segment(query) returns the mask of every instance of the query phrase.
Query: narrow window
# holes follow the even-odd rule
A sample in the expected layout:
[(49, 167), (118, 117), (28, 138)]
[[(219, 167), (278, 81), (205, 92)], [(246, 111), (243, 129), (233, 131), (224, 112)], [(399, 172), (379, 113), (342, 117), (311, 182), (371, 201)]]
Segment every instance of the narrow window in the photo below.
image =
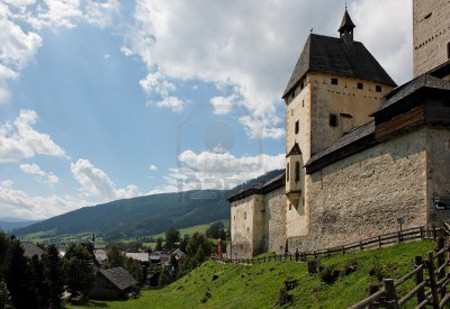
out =
[(300, 181), (300, 166), (299, 162), (296, 162), (295, 169), (295, 180), (296, 182)]
[[(302, 100), (302, 107), (304, 107), (304, 100)], [(450, 43), (449, 43), (449, 53), (450, 53)], [(450, 54), (449, 54), (450, 55)]]
[(299, 121), (297, 120), (295, 124), (295, 134), (298, 134), (299, 130)]
[(337, 127), (338, 125), (338, 116), (335, 114), (330, 114), (329, 119), (329, 125), (332, 127)]
[(248, 226), (247, 228), (247, 234), (251, 233), (250, 232), (250, 230)]
[(338, 79), (336, 78), (332, 78), (331, 80), (331, 84), (334, 85), (338, 85)]
[(363, 83), (357, 83), (357, 88), (362, 90), (363, 88)]
[(432, 16), (432, 12), (428, 14), (423, 18), (426, 19), (427, 19), (431, 17)]
[(304, 82), (302, 82), (300, 86), (300, 89), (304, 89)]
[(292, 210), (292, 204), (289, 203), (289, 210)]
[(248, 218), (247, 217), (247, 213), (245, 211), (244, 213), (244, 219)]
[(447, 47), (448, 59), (450, 59), (450, 41), (447, 45)]
[(382, 92), (382, 87), (378, 85), (376, 87), (376, 92)]
[(289, 163), (287, 163), (286, 176), (286, 180), (289, 181)]

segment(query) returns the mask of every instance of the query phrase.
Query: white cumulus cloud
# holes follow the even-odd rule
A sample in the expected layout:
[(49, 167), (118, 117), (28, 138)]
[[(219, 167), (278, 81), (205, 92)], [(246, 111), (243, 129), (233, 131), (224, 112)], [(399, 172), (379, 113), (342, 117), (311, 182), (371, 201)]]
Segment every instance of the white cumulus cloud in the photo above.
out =
[(67, 157), (64, 150), (54, 142), (48, 134), (41, 133), (35, 130), (33, 126), (36, 122), (38, 117), (35, 111), (29, 110), (21, 110), (19, 116), (12, 122), (7, 121), (7, 122), (0, 126), (0, 162), (17, 162), (23, 159), (31, 158), (37, 155), (44, 155), (60, 157)]
[(152, 171), (157, 171), (158, 169), (156, 165), (153, 164), (149, 166), (149, 170)]
[(71, 170), (74, 177), (81, 186), (82, 192), (85, 196), (97, 197), (104, 201), (109, 201), (118, 199), (135, 197), (140, 195), (139, 188), (134, 185), (129, 185), (125, 188), (118, 188), (104, 171), (96, 167), (87, 159), (80, 159), (76, 162), (71, 164)]
[(52, 173), (49, 173), (42, 170), (40, 166), (34, 163), (32, 164), (21, 164), (20, 167), (23, 172), (27, 174), (33, 175), (35, 176), (37, 181), (51, 185), (56, 185), (59, 181), (59, 177), (58, 177)]

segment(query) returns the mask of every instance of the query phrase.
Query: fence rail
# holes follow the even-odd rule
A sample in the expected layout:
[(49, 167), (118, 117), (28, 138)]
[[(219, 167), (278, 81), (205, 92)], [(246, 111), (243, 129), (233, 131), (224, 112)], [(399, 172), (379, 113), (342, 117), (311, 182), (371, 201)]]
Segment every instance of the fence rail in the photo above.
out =
[[(435, 309), (449, 308), (450, 302), (450, 292), (448, 288), (450, 284), (450, 274), (447, 269), (450, 265), (450, 237), (445, 245), (445, 238), (441, 237), (437, 239), (437, 246), (435, 252), (429, 252), (425, 260), (420, 256), (415, 257), (413, 270), (401, 278), (396, 281), (390, 278), (383, 279), (383, 287), (380, 291), (377, 286), (369, 286), (369, 296), (365, 299), (350, 307), (350, 309), (361, 309), (365, 308), (374, 309), (378, 308), (399, 309), (412, 306), (417, 309), (429, 307)], [(414, 279), (414, 287), (404, 295), (398, 295), (399, 288), (407, 282)], [(416, 298), (415, 304), (411, 303)], [(447, 230), (450, 226), (444, 226)]]
[(444, 236), (450, 235), (450, 225), (444, 223), (444, 226), (440, 228), (432, 227), (433, 228), (419, 227), (411, 228), (391, 233), (381, 235), (354, 242), (340, 246), (326, 249), (309, 252), (301, 252), (297, 249), (295, 253), (279, 255), (273, 255), (262, 257), (247, 259), (225, 259), (214, 257), (211, 259), (224, 263), (230, 263), (250, 265), (251, 264), (258, 264), (273, 261), (305, 261), (309, 258), (313, 258), (326, 257), (362, 251), (374, 248), (380, 248), (394, 244), (399, 244), (419, 239), (426, 240), (434, 240)]

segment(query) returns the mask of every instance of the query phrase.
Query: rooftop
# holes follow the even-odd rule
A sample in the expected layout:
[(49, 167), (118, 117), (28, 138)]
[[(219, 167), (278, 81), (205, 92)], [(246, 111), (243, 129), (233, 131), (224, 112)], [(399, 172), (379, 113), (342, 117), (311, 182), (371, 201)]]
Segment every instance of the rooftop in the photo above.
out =
[(137, 284), (137, 282), (132, 275), (129, 274), (126, 270), (121, 267), (115, 267), (117, 268), (113, 268), (105, 270), (99, 270), (99, 274), (100, 273), (112, 283), (120, 290), (122, 291), (136, 284)]
[(361, 42), (355, 42), (351, 45), (345, 44), (344, 40), (338, 38), (319, 35), (315, 34), (311, 34), (308, 38), (285, 90), (283, 96), (284, 99), (297, 85), (305, 76), (308, 73), (314, 72), (360, 79), (387, 85), (396, 86), (396, 84), (388, 74), (366, 48)]

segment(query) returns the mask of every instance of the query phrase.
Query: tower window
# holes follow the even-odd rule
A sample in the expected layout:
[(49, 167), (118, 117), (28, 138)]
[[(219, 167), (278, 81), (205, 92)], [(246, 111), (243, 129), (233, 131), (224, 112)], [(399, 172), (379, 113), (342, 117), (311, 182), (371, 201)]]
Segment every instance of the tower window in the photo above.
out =
[(357, 88), (359, 89), (363, 89), (364, 87), (363, 88), (363, 83), (357, 83)]
[(378, 85), (376, 87), (376, 92), (382, 92), (382, 87)]
[(247, 217), (247, 213), (245, 211), (244, 213), (244, 219), (248, 218)]
[(289, 181), (289, 163), (287, 163), (286, 174), (286, 180)]
[(332, 127), (337, 127), (338, 125), (338, 116), (335, 114), (330, 114), (329, 119), (329, 125)]
[(338, 79), (336, 78), (332, 78), (331, 80), (331, 84), (334, 85), (338, 85)]
[(298, 134), (299, 130), (299, 121), (297, 120), (295, 124), (295, 134)]
[(296, 182), (300, 181), (300, 166), (299, 162), (296, 162), (295, 169), (295, 180)]

